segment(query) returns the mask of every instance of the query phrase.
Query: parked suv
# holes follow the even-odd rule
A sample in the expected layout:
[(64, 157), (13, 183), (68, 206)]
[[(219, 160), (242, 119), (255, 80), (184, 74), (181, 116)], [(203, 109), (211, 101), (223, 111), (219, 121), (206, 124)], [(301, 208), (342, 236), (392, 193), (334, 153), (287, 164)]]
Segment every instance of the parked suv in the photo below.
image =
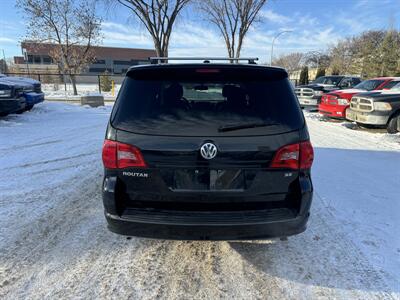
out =
[(306, 124), (285, 70), (276, 68), (246, 64), (193, 63), (189, 64), (156, 64), (132, 67), (128, 70), (112, 112), (106, 133), (102, 156), (105, 169), (102, 189), (105, 214), (110, 231), (121, 234), (156, 238), (229, 240), (234, 239), (253, 239), (288, 236), (304, 231), (308, 220), (313, 191), (310, 172), (314, 156)]
[(360, 93), (353, 97), (350, 103), (350, 107), (346, 111), (346, 117), (348, 120), (356, 122), (361, 125), (366, 126), (382, 127), (387, 128), (388, 133), (398, 133), (398, 120), (400, 116), (400, 83), (399, 83), (391, 89), (386, 91), (378, 92)]
[(387, 90), (390, 89), (397, 84), (400, 80), (400, 78), (386, 77), (382, 77), (363, 81), (351, 89), (337, 90), (324, 94), (321, 99), (321, 102), (318, 107), (319, 113), (325, 116), (332, 118), (341, 119), (345, 119), (346, 115), (345, 114), (346, 109), (349, 107), (351, 98), (355, 95), (359, 93), (371, 91), (375, 90), (378, 91), (383, 89)]
[(304, 107), (317, 108), (321, 101), (322, 95), (331, 91), (341, 89), (350, 88), (360, 83), (361, 79), (358, 77), (346, 76), (333, 75), (329, 76), (325, 76), (319, 77), (311, 83), (307, 85), (302, 85), (295, 88), (295, 91), (301, 106)]
[(14, 82), (10, 82), (4, 79), (5, 78), (0, 78), (0, 116), (5, 116), (12, 113), (22, 112), (26, 106), (26, 102), (23, 96), (23, 87), (19, 85)]

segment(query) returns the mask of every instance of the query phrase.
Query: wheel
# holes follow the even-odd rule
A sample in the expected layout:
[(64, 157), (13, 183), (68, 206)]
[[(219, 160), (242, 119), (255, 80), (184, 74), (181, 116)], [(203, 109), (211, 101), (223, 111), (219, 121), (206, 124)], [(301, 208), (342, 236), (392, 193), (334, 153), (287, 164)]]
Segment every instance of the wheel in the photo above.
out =
[(387, 132), (390, 134), (394, 134), (398, 132), (398, 122), (400, 122), (399, 117), (400, 119), (400, 112), (398, 113), (396, 113), (389, 121), (387, 127)]

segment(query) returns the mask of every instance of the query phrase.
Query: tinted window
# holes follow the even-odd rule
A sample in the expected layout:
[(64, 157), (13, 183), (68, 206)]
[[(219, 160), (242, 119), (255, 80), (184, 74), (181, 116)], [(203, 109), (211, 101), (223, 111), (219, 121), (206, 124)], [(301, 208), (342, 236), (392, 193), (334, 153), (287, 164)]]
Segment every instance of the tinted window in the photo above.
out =
[(352, 85), (352, 79), (350, 78), (344, 78), (340, 83), (340, 87), (345, 88), (351, 87)]
[[(118, 128), (132, 132), (161, 135), (200, 136), (243, 136), (269, 134), (292, 131), (301, 128), (304, 122), (301, 112), (286, 73), (275, 76), (265, 76), (247, 71), (212, 69), (199, 73), (194, 70), (171, 69), (164, 71), (138, 72), (139, 76), (127, 76), (121, 89), (114, 109), (112, 125)], [(265, 124), (261, 127), (240, 129), (229, 131), (220, 131), (221, 127), (249, 124)]]
[(364, 81), (354, 87), (356, 89), (362, 89), (368, 91), (374, 90), (375, 89), (385, 81), (383, 80), (368, 80)]
[(400, 88), (399, 81), (396, 81), (394, 80), (389, 82), (385, 85), (384, 85), (383, 89), (396, 89)]
[(339, 83), (343, 78), (344, 77), (336, 76), (323, 76), (318, 78), (312, 83), (327, 84), (338, 85)]

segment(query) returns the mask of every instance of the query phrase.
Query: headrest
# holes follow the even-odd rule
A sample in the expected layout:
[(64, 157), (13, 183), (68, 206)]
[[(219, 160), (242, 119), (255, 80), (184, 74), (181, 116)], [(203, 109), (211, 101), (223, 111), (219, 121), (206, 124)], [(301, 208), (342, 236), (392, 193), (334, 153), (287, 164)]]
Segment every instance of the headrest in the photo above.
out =
[(234, 86), (230, 85), (225, 85), (223, 88), (222, 93), (223, 97), (230, 97), (231, 93), (232, 94)]
[(245, 93), (245, 92), (242, 88), (232, 85), (225, 85), (223, 88), (222, 93), (223, 97), (228, 97), (228, 98), (237, 96), (241, 96), (242, 97)]
[(164, 94), (169, 97), (174, 98), (177, 100), (179, 100), (182, 98), (183, 94), (183, 87), (178, 83), (172, 83), (166, 90), (165, 88)]

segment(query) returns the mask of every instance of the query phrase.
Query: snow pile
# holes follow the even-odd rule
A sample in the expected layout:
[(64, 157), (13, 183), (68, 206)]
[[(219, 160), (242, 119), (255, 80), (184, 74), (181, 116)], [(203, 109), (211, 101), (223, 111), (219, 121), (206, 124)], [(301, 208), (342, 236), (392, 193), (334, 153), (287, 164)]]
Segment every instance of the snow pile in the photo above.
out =
[(90, 108), (59, 103), (46, 102), (36, 106), (29, 112), (0, 119), (0, 299), (33, 298), (176, 298), (309, 299), (313, 298), (362, 299), (387, 299), (400, 297), (400, 220), (399, 215), (400, 207), (398, 187), (400, 175), (400, 136), (353, 130), (339, 123), (323, 122), (314, 114), (305, 113), (315, 151), (315, 164), (313, 170), (315, 194), (309, 227), (305, 233), (289, 238), (288, 242), (274, 241), (236, 242), (181, 242), (133, 238), (129, 240), (111, 233), (106, 229), (101, 200), (101, 181), (102, 175), (101, 148), (111, 107)]

